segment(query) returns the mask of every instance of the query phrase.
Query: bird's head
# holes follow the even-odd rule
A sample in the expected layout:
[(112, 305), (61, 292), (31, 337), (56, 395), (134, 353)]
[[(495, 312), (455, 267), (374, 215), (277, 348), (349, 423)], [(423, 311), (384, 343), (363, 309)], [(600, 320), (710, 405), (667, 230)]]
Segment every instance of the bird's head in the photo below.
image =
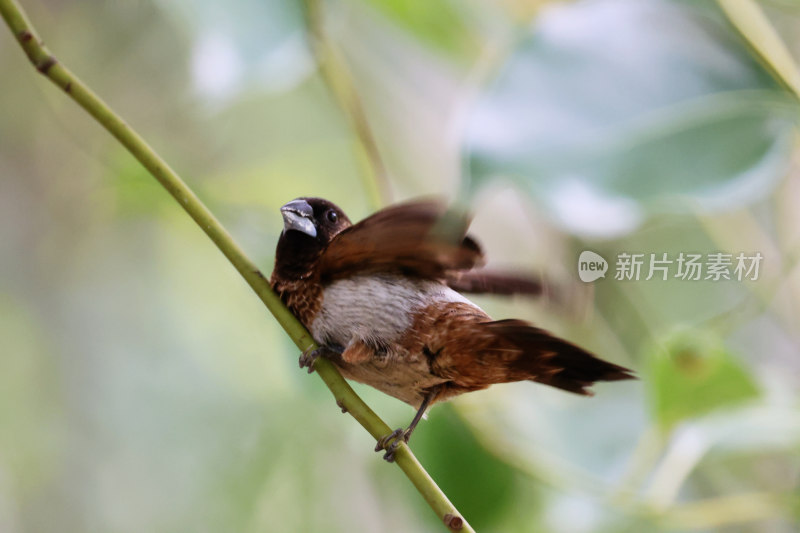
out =
[(279, 240), (276, 252), (276, 267), (286, 275), (294, 274), (294, 277), (306, 275), (320, 255), (336, 235), (353, 224), (339, 207), (327, 200), (320, 198), (298, 198), (282, 206), (280, 210), (284, 221), (284, 227)]

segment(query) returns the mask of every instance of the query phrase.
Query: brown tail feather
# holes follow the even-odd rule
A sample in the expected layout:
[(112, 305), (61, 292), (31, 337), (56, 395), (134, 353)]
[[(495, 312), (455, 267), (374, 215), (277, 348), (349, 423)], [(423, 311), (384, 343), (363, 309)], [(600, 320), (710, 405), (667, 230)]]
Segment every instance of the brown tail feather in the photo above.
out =
[(481, 324), (497, 335), (524, 352), (517, 358), (509, 362), (509, 368), (514, 374), (523, 373), (532, 376), (529, 379), (575, 393), (586, 395), (593, 393), (586, 388), (598, 381), (611, 381), (636, 379), (629, 369), (601, 360), (585, 350), (566, 341), (553, 336), (544, 330), (534, 327), (521, 320), (502, 320)]

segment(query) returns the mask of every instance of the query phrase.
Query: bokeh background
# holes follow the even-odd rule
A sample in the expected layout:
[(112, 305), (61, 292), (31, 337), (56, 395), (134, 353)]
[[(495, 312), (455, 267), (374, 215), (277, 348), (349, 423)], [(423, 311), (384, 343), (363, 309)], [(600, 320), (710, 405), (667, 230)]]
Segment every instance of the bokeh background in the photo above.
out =
[[(414, 452), (470, 522), (481, 532), (794, 532), (800, 523), (800, 175), (797, 158), (797, 95), (790, 90), (793, 65), (755, 52), (714, 1), (606, 0), (563, 2), (512, 0), (333, 0), (313, 4), (272, 0), (129, 0), (117, 1), (23, 0), (24, 7), (52, 51), (129, 121), (182, 175), (265, 271), (270, 271), (281, 224), (278, 206), (300, 195), (327, 196), (357, 220), (390, 201), (431, 194), (469, 198), (475, 210), (473, 229), (494, 266), (538, 273), (556, 289), (538, 300), (478, 298), (493, 317), (525, 317), (639, 373), (640, 381), (599, 385), (591, 400), (527, 383), (494, 387), (435, 408), (412, 439)], [(0, 35), (0, 520), (1, 532), (310, 532), (439, 531), (443, 527), (399, 470), (381, 461), (367, 432), (339, 410), (320, 380), (297, 369), (297, 350), (231, 266), (158, 184), (99, 126), (31, 68), (5, 27)], [(614, 259), (621, 253), (762, 253), (763, 261), (756, 281), (614, 280)], [(795, 59), (800, 53), (800, 12), (793, 1), (763, 3), (765, 16)], [(362, 385), (355, 388), (392, 427), (408, 423), (412, 409)], [(591, 249), (612, 263), (605, 278), (585, 285), (577, 277), (578, 255)]]

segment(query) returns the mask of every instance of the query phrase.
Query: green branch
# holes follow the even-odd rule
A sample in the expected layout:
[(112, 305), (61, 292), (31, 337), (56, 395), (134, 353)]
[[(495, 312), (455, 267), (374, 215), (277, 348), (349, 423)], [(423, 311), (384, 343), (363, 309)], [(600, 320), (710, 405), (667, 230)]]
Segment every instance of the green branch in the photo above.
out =
[[(36, 69), (64, 91), (103, 126), (158, 180), (216, 245), (248, 283), (299, 348), (305, 350), (315, 346), (312, 337), (280, 301), (259, 269), (244, 253), (231, 236), (202, 202), (169, 166), (143, 139), (79, 79), (58, 61), (43, 44), (15, 0), (0, 0), (0, 13), (16, 39)], [(473, 531), (413, 455), (407, 445), (402, 444), (396, 452), (396, 462), (434, 511), (451, 530)], [(392, 431), (356, 394), (331, 363), (323, 359), (317, 359), (315, 369), (333, 394), (338, 404), (355, 418), (376, 440)]]

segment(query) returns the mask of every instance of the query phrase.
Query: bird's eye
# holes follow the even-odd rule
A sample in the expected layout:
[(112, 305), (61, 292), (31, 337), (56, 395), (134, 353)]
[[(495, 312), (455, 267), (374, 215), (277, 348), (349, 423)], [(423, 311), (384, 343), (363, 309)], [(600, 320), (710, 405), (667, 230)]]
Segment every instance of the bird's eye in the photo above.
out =
[(336, 212), (332, 210), (331, 210), (327, 212), (327, 219), (332, 223), (333, 223), (337, 222), (338, 218), (338, 216)]

